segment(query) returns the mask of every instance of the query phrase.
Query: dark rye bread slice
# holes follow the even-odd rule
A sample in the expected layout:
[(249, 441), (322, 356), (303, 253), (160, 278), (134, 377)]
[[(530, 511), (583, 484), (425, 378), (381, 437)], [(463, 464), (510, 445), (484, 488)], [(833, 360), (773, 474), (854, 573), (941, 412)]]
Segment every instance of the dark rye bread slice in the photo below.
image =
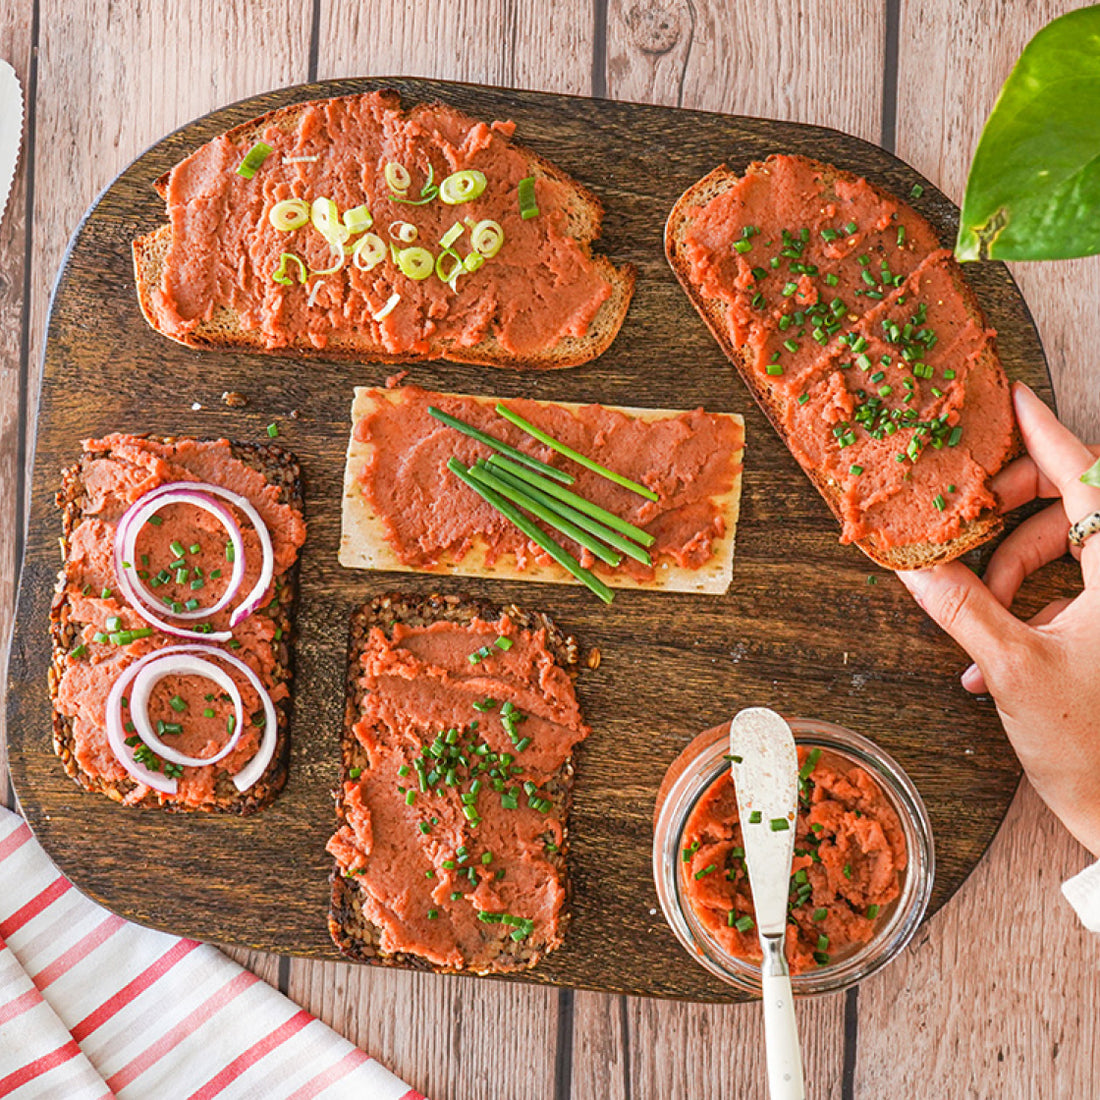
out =
[[(360, 660), (372, 627), (381, 627), (388, 636), (394, 622), (420, 627), (443, 621), (465, 624), (476, 618), (491, 622), (506, 614), (520, 629), (546, 629), (546, 646), (560, 666), (575, 676), (581, 659), (576, 638), (566, 635), (546, 614), (525, 611), (513, 605), (498, 606), (481, 599), (435, 594), (427, 596), (393, 593), (377, 597), (351, 616), (345, 721), (341, 742), (341, 785), (335, 791), (338, 824), (345, 824), (340, 798), (351, 768), (367, 768), (369, 760), (353, 731), (365, 694), (359, 675)], [(483, 925), (486, 942), (496, 953), (490, 966), (462, 971), (478, 973), (504, 973), (530, 969), (548, 952), (558, 946), (570, 918), (568, 904), (572, 888), (567, 872), (569, 844), (568, 816), (571, 803), (574, 769), (571, 756), (553, 779), (541, 788), (562, 826), (562, 842), (558, 852), (546, 855), (563, 882), (567, 900), (560, 917), (557, 942), (545, 945), (511, 939), (510, 926), (489, 922)], [(343, 875), (337, 863), (331, 874), (331, 899), (328, 923), (332, 939), (342, 954), (349, 960), (438, 972), (455, 972), (435, 966), (417, 954), (385, 951), (379, 945), (381, 930), (362, 913), (362, 887), (355, 877)]]
[[(556, 180), (572, 190), (566, 220), (568, 230), (613, 289), (609, 298), (602, 304), (584, 337), (563, 336), (554, 344), (518, 360), (505, 350), (494, 336), (465, 348), (439, 338), (428, 353), (391, 353), (364, 333), (333, 333), (323, 351), (316, 348), (306, 336), (300, 336), (287, 348), (267, 349), (256, 333), (241, 328), (235, 310), (219, 305), (211, 317), (182, 338), (162, 331), (152, 299), (152, 292), (160, 283), (171, 239), (171, 225), (166, 225), (133, 241), (132, 248), (137, 292), (141, 309), (150, 326), (178, 342), (200, 349), (241, 349), (284, 355), (289, 351), (307, 356), (344, 358), (376, 363), (407, 363), (433, 359), (510, 368), (562, 368), (580, 365), (600, 356), (611, 345), (623, 323), (634, 290), (636, 273), (632, 264), (617, 267), (606, 257), (592, 253), (591, 243), (599, 237), (604, 210), (599, 197), (545, 158), (514, 142), (512, 146), (527, 158), (529, 175)], [(234, 143), (255, 143), (270, 125), (289, 132), (296, 127), (303, 111), (311, 102), (281, 108), (244, 123), (225, 134)], [(398, 111), (402, 106), (397, 92), (385, 92), (386, 106)], [(168, 172), (157, 179), (154, 185), (162, 198), (167, 198)]]
[[(731, 341), (727, 302), (703, 295), (691, 277), (691, 268), (685, 250), (685, 238), (691, 227), (693, 212), (737, 184), (742, 177), (722, 164), (686, 190), (672, 207), (666, 224), (665, 237), (666, 256), (680, 284), (780, 437), (787, 443), (780, 407), (750, 368), (741, 350)], [(991, 508), (966, 524), (961, 534), (941, 544), (927, 540), (884, 550), (865, 537), (855, 543), (876, 563), (894, 571), (928, 568), (955, 559), (998, 535), (1003, 528), (1003, 519)], [(839, 522), (843, 523), (840, 488), (817, 470), (802, 467)], [(959, 265), (952, 260), (952, 282), (967, 312), (985, 327), (986, 321), (974, 293), (964, 279)], [(1004, 370), (993, 348), (987, 346), (976, 369), (1004, 377)], [(858, 177), (821, 162), (811, 162), (822, 175), (826, 185), (841, 178), (854, 183)], [(1023, 452), (1023, 443), (1015, 426), (1011, 458)], [(877, 196), (903, 206), (896, 197), (870, 184)], [(766, 172), (766, 162), (753, 162), (744, 174)], [(910, 209), (909, 216), (920, 217)]]
[[(274, 702), (278, 720), (278, 738), (272, 760), (259, 780), (243, 794), (235, 787), (229, 773), (219, 768), (216, 777), (216, 803), (204, 810), (247, 815), (270, 805), (287, 780), (289, 749), (288, 729), (290, 697)], [(264, 475), (269, 484), (279, 487), (279, 501), (303, 512), (304, 498), (300, 466), (296, 458), (278, 445), (232, 442), (233, 456)], [(67, 774), (85, 789), (120, 802), (138, 786), (129, 778), (114, 783), (83, 771), (74, 755), (72, 719), (53, 708), (53, 746)], [(48, 685), (51, 701), (56, 699), (58, 687), (82, 624), (72, 619), (72, 608), (64, 592), (64, 565), (59, 576), (50, 617), (52, 660), (48, 672)], [(296, 597), (298, 562), (274, 579), (280, 584), (278, 609), (265, 612), (283, 633), (276, 649), (275, 683), (291, 681), (292, 606)], [(83, 473), (88, 454), (63, 471), (56, 502), (62, 513), (63, 553), (67, 553), (70, 536), (83, 517), (84, 496)], [(133, 806), (161, 808), (173, 812), (191, 812), (194, 808), (163, 800), (156, 791), (150, 791)], [(170, 445), (181, 437), (149, 437)]]

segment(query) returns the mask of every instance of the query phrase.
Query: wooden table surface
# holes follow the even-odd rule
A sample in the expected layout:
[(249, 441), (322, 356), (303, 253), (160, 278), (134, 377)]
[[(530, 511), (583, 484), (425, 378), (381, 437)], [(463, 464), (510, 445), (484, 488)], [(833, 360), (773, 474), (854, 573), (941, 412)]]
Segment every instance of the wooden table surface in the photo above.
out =
[[(421, 75), (828, 124), (891, 148), (958, 200), (979, 130), (1011, 65), (1030, 36), (1051, 17), (1080, 4), (1057, 0), (1007, 0), (967, 5), (955, 0), (519, 0), (28, 0), (5, 0), (0, 9), (0, 57), (12, 61), (28, 94), (24, 155), (0, 236), (0, 636), (8, 636), (26, 506), (26, 466), (34, 444), (36, 386), (50, 291), (70, 234), (97, 193), (147, 145), (195, 116), (247, 95), (312, 79), (389, 74)], [(1057, 885), (1089, 860), (1024, 784), (989, 854), (953, 901), (929, 923), (895, 964), (854, 991), (799, 1004), (810, 1097), (1045, 1098), (1083, 1100), (1100, 1096), (1100, 939), (1082, 932)], [(432, 1097), (564, 1100), (765, 1096), (759, 1006), (701, 1006), (239, 953), (240, 960)], [(1081, 434), (1100, 439), (1100, 258), (1015, 269), (1045, 343), (1062, 418)], [(0, 768), (0, 799), (12, 804), (5, 769)]]

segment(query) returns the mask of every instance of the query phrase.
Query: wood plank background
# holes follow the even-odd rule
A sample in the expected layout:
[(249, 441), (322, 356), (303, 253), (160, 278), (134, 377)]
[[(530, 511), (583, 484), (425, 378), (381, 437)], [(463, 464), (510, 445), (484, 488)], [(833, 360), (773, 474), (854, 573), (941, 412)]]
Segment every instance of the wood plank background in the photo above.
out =
[[(979, 129), (1011, 64), (1030, 35), (1055, 14), (1081, 4), (1056, 0), (995, 0), (968, 6), (953, 0), (727, 0), (448, 0), (295, 3), (291, 0), (6, 0), (0, 11), (0, 55), (13, 62), (29, 95), (25, 153), (0, 240), (0, 634), (7, 636), (25, 512), (25, 462), (33, 442), (35, 386), (50, 288), (69, 236), (94, 195), (137, 153), (182, 122), (237, 98), (306, 79), (401, 73), (596, 95), (828, 124), (891, 147), (958, 200)], [(850, 994), (800, 1004), (799, 1010), (811, 1097), (1092, 1098), (1100, 1095), (1100, 941), (1082, 932), (1056, 886), (1088, 859), (1025, 786), (989, 854), (966, 886), (891, 968)], [(758, 1012), (754, 1006), (692, 1006), (240, 954), (243, 961), (433, 1097), (764, 1097)], [(1017, 270), (1043, 337), (1063, 418), (1081, 434), (1100, 439), (1100, 259)]]

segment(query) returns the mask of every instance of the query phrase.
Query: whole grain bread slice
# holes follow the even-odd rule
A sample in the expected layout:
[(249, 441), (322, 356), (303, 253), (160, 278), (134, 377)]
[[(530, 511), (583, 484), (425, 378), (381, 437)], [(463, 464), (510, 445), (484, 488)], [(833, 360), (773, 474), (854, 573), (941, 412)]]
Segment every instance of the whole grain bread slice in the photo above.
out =
[[(289, 697), (274, 701), (278, 722), (278, 736), (272, 760), (259, 780), (245, 792), (238, 791), (229, 772), (219, 768), (215, 776), (215, 801), (203, 810), (248, 815), (270, 804), (286, 783), (289, 757)], [(232, 442), (232, 456), (263, 474), (268, 483), (278, 488), (280, 501), (302, 512), (304, 497), (300, 466), (296, 458), (278, 445)], [(102, 794), (120, 804), (136, 791), (138, 784), (129, 778), (113, 782), (83, 770), (74, 753), (73, 719), (59, 711), (55, 703), (53, 710), (53, 746), (67, 774), (87, 791)], [(47, 673), (50, 701), (56, 701), (58, 689), (83, 625), (73, 617), (73, 608), (65, 590), (65, 573), (63, 564), (50, 614), (52, 661)], [(278, 603), (265, 611), (276, 626), (275, 661), (272, 677), (274, 685), (290, 682), (292, 674), (292, 609), (297, 593), (298, 560), (290, 569), (274, 577), (280, 586)], [(67, 555), (72, 533), (85, 515), (84, 469), (90, 457), (87, 453), (62, 472), (62, 482), (55, 499), (62, 515), (62, 545)], [(141, 799), (127, 802), (130, 806), (157, 807), (174, 812), (188, 812), (195, 808), (166, 799), (151, 789)], [(176, 437), (156, 437), (158, 442), (173, 443)]]
[[(684, 251), (694, 212), (737, 184), (743, 177), (723, 164), (688, 188), (675, 203), (667, 219), (665, 234), (666, 257), (680, 284), (778, 434), (787, 442), (779, 406), (747, 364), (743, 351), (730, 339), (729, 302), (703, 294), (691, 275), (691, 266)], [(995, 537), (1004, 527), (999, 513), (989, 508), (965, 525), (961, 533), (945, 542), (921, 541), (884, 550), (868, 538), (857, 540), (856, 545), (876, 563), (894, 571), (928, 568), (954, 559)], [(839, 522), (843, 522), (838, 486), (816, 469), (802, 467)], [(952, 261), (952, 282), (969, 315), (986, 325), (982, 310), (959, 265)], [(993, 347), (984, 350), (976, 370), (987, 371), (1004, 378), (1004, 369)], [(828, 186), (841, 178), (853, 183), (858, 177), (828, 164), (813, 161)], [(1023, 443), (1014, 425), (1011, 458), (1023, 452)], [(766, 172), (766, 162), (753, 162), (743, 174)], [(899, 200), (871, 184), (876, 194), (892, 202)]]
[[(296, 338), (289, 348), (267, 349), (256, 333), (242, 328), (235, 310), (222, 306), (183, 338), (163, 331), (151, 295), (160, 284), (171, 239), (171, 227), (167, 224), (133, 241), (132, 250), (139, 305), (150, 326), (184, 345), (202, 349), (240, 349), (284, 355), (290, 352), (307, 356), (350, 359), (376, 363), (403, 363), (436, 359), (509, 368), (561, 368), (581, 365), (603, 354), (612, 343), (622, 325), (633, 294), (637, 272), (631, 263), (616, 267), (607, 257), (592, 253), (591, 243), (599, 237), (604, 210), (601, 201), (593, 192), (537, 153), (512, 143), (527, 158), (529, 175), (556, 180), (570, 189), (570, 201), (566, 213), (567, 229), (612, 288), (611, 295), (601, 306), (583, 337), (564, 335), (554, 344), (517, 359), (493, 335), (472, 346), (463, 346), (437, 337), (428, 353), (392, 353), (365, 332), (333, 333), (323, 351), (316, 348), (305, 334)], [(310, 102), (278, 109), (233, 128), (225, 135), (235, 143), (256, 142), (270, 125), (291, 132)], [(167, 197), (168, 172), (154, 182), (160, 197)], [(391, 109), (400, 110), (400, 99), (394, 91), (384, 94)]]
[[(516, 942), (508, 925), (489, 923), (484, 924), (485, 949), (492, 956), (488, 964), (458, 968), (438, 967), (414, 953), (384, 951), (380, 945), (380, 930), (363, 912), (363, 888), (356, 876), (344, 874), (337, 863), (330, 876), (331, 892), (328, 926), (334, 943), (348, 960), (437, 972), (504, 973), (529, 969), (559, 945), (570, 918), (568, 900), (571, 890), (567, 869), (569, 845), (568, 818), (572, 795), (574, 768), (572, 756), (542, 789), (552, 806), (550, 813), (562, 823), (562, 839), (557, 851), (546, 856), (564, 884), (568, 901), (559, 918), (557, 938), (541, 944), (529, 938)], [(341, 784), (335, 790), (337, 819), (343, 825), (342, 791), (351, 770), (369, 768), (369, 759), (353, 730), (361, 715), (365, 694), (360, 675), (360, 660), (372, 628), (379, 627), (389, 636), (395, 623), (416, 627), (444, 621), (465, 624), (476, 618), (494, 622), (503, 614), (521, 629), (546, 631), (546, 645), (558, 665), (574, 675), (581, 661), (577, 639), (563, 633), (550, 617), (540, 612), (529, 612), (512, 605), (500, 607), (485, 600), (438, 594), (423, 596), (395, 592), (377, 597), (353, 614), (350, 627), (345, 718), (341, 739)]]

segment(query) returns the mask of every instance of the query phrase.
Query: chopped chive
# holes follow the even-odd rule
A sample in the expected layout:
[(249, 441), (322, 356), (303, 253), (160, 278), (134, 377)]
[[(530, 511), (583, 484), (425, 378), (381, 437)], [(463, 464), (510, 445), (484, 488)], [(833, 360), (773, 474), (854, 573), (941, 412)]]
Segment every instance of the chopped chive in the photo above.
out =
[(851, 868), (850, 863), (846, 863), (843, 868), (843, 873), (847, 879), (851, 879)]
[(910, 198), (917, 199), (922, 196), (924, 189), (920, 183), (915, 183), (911, 189), (910, 194)]
[(170, 705), (177, 713), (181, 713), (187, 709), (187, 705), (180, 695), (176, 694), (169, 701)]
[(437, 919), (438, 915), (438, 910), (433, 908), (428, 910), (427, 917), (429, 920), (433, 920)]
[(762, 822), (762, 811), (751, 811), (749, 818), (749, 824), (757, 824)]
[(752, 915), (745, 914), (734, 922), (734, 927), (740, 932), (745, 933), (751, 930), (756, 926)]
[(790, 824), (786, 817), (769, 819), (769, 829), (774, 832), (789, 830)]
[(225, 557), (227, 561), (231, 563), (235, 561), (235, 551), (232, 542), (226, 542)]
[(810, 395), (808, 393), (804, 393), (798, 397), (798, 404), (803, 405), (807, 403), (810, 399)]
[(816, 908), (812, 914), (812, 921), (819, 922), (825, 919), (827, 915), (827, 909), (823, 908)]
[(872, 920), (876, 918), (880, 911), (880, 905), (873, 904), (868, 906), (866, 914), (867, 918)]
[(712, 863), (699, 871), (695, 872), (693, 877), (698, 880), (715, 871), (716, 869), (716, 864)]
[(276, 423), (272, 422), (267, 426), (266, 431), (269, 438), (277, 438), (279, 434), (278, 428)]
[(204, 718), (212, 718), (215, 716), (215, 712), (212, 708), (206, 707), (208, 708), (204, 708), (202, 713)]
[(864, 472), (864, 468), (857, 464), (852, 464), (849, 468), (849, 472), (854, 476), (859, 476)]
[(101, 599), (105, 600), (111, 598), (112, 590), (108, 587), (104, 587), (101, 593)]
[(933, 499), (933, 503), (936, 509), (941, 512), (945, 510), (946, 504), (945, 500), (942, 494), (937, 494)]
[(148, 518), (147, 523), (154, 526), (160, 526), (163, 522), (163, 518), (158, 515), (153, 515)]

